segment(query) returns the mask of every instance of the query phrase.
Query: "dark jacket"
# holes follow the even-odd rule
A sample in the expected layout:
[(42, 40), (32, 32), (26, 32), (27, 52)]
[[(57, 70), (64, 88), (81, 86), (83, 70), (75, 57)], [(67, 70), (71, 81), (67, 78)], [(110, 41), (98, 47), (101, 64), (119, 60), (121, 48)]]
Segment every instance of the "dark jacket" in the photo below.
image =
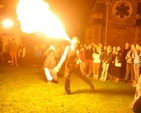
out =
[(117, 51), (116, 57), (118, 61), (118, 63), (122, 63), (123, 59), (123, 55), (121, 50), (119, 51)]
[(100, 57), (100, 60), (101, 58), (102, 62), (111, 63), (112, 59), (112, 53), (110, 52), (109, 54), (107, 51), (103, 51)]
[(85, 55), (86, 53), (86, 59), (88, 59), (92, 60), (93, 49), (90, 49), (86, 50)]

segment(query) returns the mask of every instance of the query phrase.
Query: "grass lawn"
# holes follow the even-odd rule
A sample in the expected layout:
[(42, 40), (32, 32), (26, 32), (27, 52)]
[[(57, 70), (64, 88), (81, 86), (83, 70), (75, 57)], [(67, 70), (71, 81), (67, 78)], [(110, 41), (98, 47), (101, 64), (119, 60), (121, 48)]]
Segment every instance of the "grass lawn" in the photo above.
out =
[[(132, 88), (129, 84), (121, 83), (123, 82), (117, 83), (115, 83), (111, 81), (108, 81), (102, 82), (98, 80), (93, 81), (93, 82), (95, 86), (95, 91), (91, 91), (90, 87), (75, 75), (72, 75), (71, 80), (71, 90), (73, 94), (71, 95), (63, 95), (64, 89), (63, 73), (59, 73), (59, 84), (53, 84), (55, 83), (47, 84), (43, 69), (42, 67), (33, 67), (30, 65), (23, 67), (9, 66), (11, 65), (7, 64), (2, 65), (1, 63), (0, 68), (0, 113), (133, 113), (131, 109), (130, 108), (130, 104), (132, 101), (134, 96), (135, 88)], [(88, 78), (91, 79), (93, 78)]]

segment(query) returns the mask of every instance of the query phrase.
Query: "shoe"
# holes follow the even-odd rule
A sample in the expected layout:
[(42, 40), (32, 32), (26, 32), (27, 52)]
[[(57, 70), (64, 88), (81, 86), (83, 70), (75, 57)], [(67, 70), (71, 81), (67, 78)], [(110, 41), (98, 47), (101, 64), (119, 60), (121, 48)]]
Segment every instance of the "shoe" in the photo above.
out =
[(71, 92), (64, 92), (64, 95), (71, 95)]
[(96, 75), (95, 79), (98, 80), (98, 75)]
[(93, 84), (91, 82), (90, 86), (93, 91), (95, 88)]
[(103, 77), (103, 81), (106, 81), (108, 79), (104, 78)]
[(93, 90), (96, 88), (92, 85), (91, 88)]
[(128, 83), (128, 80), (124, 80), (124, 83)]
[(93, 73), (93, 78), (95, 81), (95, 77), (96, 78), (94, 74)]
[(88, 74), (86, 74), (86, 77), (90, 77), (90, 75)]
[(136, 84), (133, 84), (132, 87), (136, 87)]
[(98, 77), (96, 77), (95, 80), (98, 80)]
[(47, 83), (50, 84), (51, 84), (51, 81), (47, 80)]
[(130, 83), (131, 86), (135, 84), (134, 83)]
[(104, 78), (100, 78), (100, 81), (104, 81)]
[(119, 82), (119, 78), (115, 78), (117, 79), (113, 82)]
[(58, 81), (53, 79), (52, 80), (51, 82), (58, 84)]

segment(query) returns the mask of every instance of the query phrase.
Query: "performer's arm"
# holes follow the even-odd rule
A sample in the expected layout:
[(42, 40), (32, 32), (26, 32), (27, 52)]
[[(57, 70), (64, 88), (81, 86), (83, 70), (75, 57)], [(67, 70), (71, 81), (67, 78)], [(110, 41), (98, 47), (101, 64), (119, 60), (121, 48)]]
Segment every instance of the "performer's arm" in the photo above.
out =
[(80, 64), (81, 63), (80, 52), (81, 51), (77, 50), (77, 55), (78, 59), (76, 63), (76, 64)]
[(67, 45), (62, 56), (59, 62), (56, 67), (60, 69), (65, 60), (66, 60), (68, 52), (69, 47)]

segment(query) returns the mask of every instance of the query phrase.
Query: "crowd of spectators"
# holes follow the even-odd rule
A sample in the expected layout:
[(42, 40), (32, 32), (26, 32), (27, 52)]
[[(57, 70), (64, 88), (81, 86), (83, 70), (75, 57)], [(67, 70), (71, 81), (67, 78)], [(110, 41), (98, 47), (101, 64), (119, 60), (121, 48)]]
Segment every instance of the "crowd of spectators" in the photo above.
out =
[(101, 43), (97, 44), (92, 43), (92, 44), (85, 45), (87, 44), (81, 44), (80, 47), (80, 56), (82, 61), (80, 65), (81, 72), (82, 72), (84, 76), (92, 76), (94, 80), (95, 79), (99, 79), (102, 81), (111, 80), (115, 82), (119, 82), (122, 81), (126, 83), (130, 83), (131, 86), (135, 87), (140, 75), (141, 57), (141, 46), (138, 44), (132, 44), (126, 43), (124, 48), (123, 48), (120, 46), (109, 46), (111, 45), (103, 46)]
[[(140, 60), (141, 54), (141, 45), (139, 44), (132, 44), (126, 43), (124, 47), (118, 46), (103, 45), (102, 43), (97, 43), (99, 44), (94, 43), (88, 44), (84, 44), (80, 43), (79, 48), (80, 52), (80, 56), (81, 62), (79, 67), (83, 75), (89, 77), (93, 77), (94, 80), (98, 80), (98, 79), (102, 81), (110, 80), (115, 82), (119, 82), (122, 81), (126, 83), (130, 83), (131, 86), (135, 87), (140, 75), (141, 59)], [(17, 66), (21, 66), (25, 65), (25, 61), (27, 56), (27, 52), (28, 48), (25, 47), (23, 43), (21, 43), (19, 47), (17, 46), (16, 42), (12, 42), (15, 40), (13, 38), (9, 46), (9, 52), (11, 64), (13, 67), (14, 63)], [(36, 44), (34, 48), (32, 62), (32, 66), (36, 66), (40, 65), (43, 66), (45, 58), (42, 57), (47, 49), (51, 46), (47, 46), (45, 51), (41, 50), (40, 44)], [(61, 48), (63, 52), (63, 49), (66, 47), (58, 44), (57, 48)], [(62, 53), (58, 53), (58, 60)]]

